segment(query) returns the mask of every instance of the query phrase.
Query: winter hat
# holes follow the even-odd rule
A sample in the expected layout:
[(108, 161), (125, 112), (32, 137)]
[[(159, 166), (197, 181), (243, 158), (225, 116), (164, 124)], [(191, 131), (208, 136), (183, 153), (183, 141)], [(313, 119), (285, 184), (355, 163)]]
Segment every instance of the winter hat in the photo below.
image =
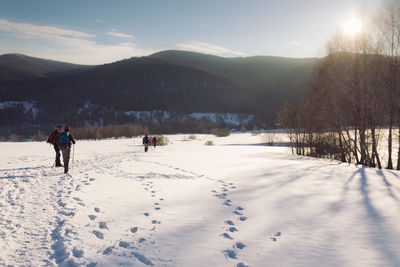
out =
[(64, 131), (67, 132), (71, 131), (70, 130), (70, 127), (68, 125), (64, 127)]

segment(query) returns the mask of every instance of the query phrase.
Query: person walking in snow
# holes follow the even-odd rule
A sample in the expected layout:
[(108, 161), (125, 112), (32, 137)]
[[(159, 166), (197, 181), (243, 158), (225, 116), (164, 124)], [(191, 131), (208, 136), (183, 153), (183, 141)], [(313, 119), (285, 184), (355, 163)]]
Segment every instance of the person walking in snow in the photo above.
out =
[(60, 134), (62, 131), (62, 125), (58, 125), (50, 134), (47, 140), (47, 143), (52, 144), (56, 153), (55, 164), (56, 167), (60, 167), (64, 166), (61, 164), (60, 158), (61, 156), (60, 149), (58, 143), (58, 138)]
[(63, 132), (59, 135), (58, 139), (58, 143), (60, 147), (62, 153), (64, 166), (64, 173), (68, 173), (69, 163), (71, 148), (71, 143), (74, 144), (77, 142), (70, 132), (70, 128), (69, 126), (65, 126)]
[(150, 141), (147, 134), (143, 137), (143, 139), (144, 151), (146, 152), (148, 151), (148, 147), (151, 142)]
[(156, 147), (157, 140), (155, 136), (152, 138), (152, 142), (154, 146), (155, 149)]

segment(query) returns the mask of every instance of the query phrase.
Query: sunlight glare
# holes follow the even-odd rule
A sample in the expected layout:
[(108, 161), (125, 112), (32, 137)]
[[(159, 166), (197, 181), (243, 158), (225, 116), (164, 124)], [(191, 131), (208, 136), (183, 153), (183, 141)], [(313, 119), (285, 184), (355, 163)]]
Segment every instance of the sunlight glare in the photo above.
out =
[(350, 35), (353, 36), (358, 33), (362, 30), (362, 25), (361, 20), (357, 19), (358, 18), (354, 18), (348, 21), (343, 25), (343, 29), (345, 33)]

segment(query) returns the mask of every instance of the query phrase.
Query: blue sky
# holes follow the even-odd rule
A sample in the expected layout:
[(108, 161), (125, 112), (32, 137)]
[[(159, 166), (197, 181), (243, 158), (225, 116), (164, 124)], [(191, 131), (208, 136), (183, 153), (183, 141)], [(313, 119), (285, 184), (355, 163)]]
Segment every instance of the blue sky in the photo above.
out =
[(268, 55), (290, 57), (319, 57), (324, 55), (326, 43), (339, 27), (352, 18), (362, 13), (374, 14), (380, 6), (381, 0), (203, 0), (199, 1), (189, 0), (117, 0), (113, 1), (97, 0), (72, 0), (66, 1), (44, 0), (0, 0), (0, 54), (11, 53), (20, 53), (32, 56), (83, 64), (101, 64), (135, 56), (143, 56), (163, 50), (172, 49), (188, 50), (230, 57), (239, 56)]

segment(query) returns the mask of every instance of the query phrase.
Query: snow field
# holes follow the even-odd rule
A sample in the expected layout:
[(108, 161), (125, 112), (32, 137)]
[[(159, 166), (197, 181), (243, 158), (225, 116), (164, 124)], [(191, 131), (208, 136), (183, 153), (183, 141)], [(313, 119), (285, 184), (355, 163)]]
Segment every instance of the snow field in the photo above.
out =
[[(140, 138), (96, 141), (78, 141), (70, 174), (64, 175), (61, 169), (51, 167), (55, 154), (53, 148), (42, 142), (20, 143), (0, 143), (0, 191), (0, 265), (67, 266), (316, 266), (400, 266), (400, 227), (397, 222), (400, 217), (400, 177), (398, 172), (364, 168), (332, 161), (293, 156), (287, 147), (268, 147), (260, 144), (260, 137), (249, 134), (232, 134), (223, 138), (206, 135), (196, 135), (196, 140), (189, 140), (182, 135), (168, 136), (170, 144), (164, 147), (150, 148), (149, 153), (144, 153)], [(204, 146), (205, 140), (213, 140), (214, 146)]]

